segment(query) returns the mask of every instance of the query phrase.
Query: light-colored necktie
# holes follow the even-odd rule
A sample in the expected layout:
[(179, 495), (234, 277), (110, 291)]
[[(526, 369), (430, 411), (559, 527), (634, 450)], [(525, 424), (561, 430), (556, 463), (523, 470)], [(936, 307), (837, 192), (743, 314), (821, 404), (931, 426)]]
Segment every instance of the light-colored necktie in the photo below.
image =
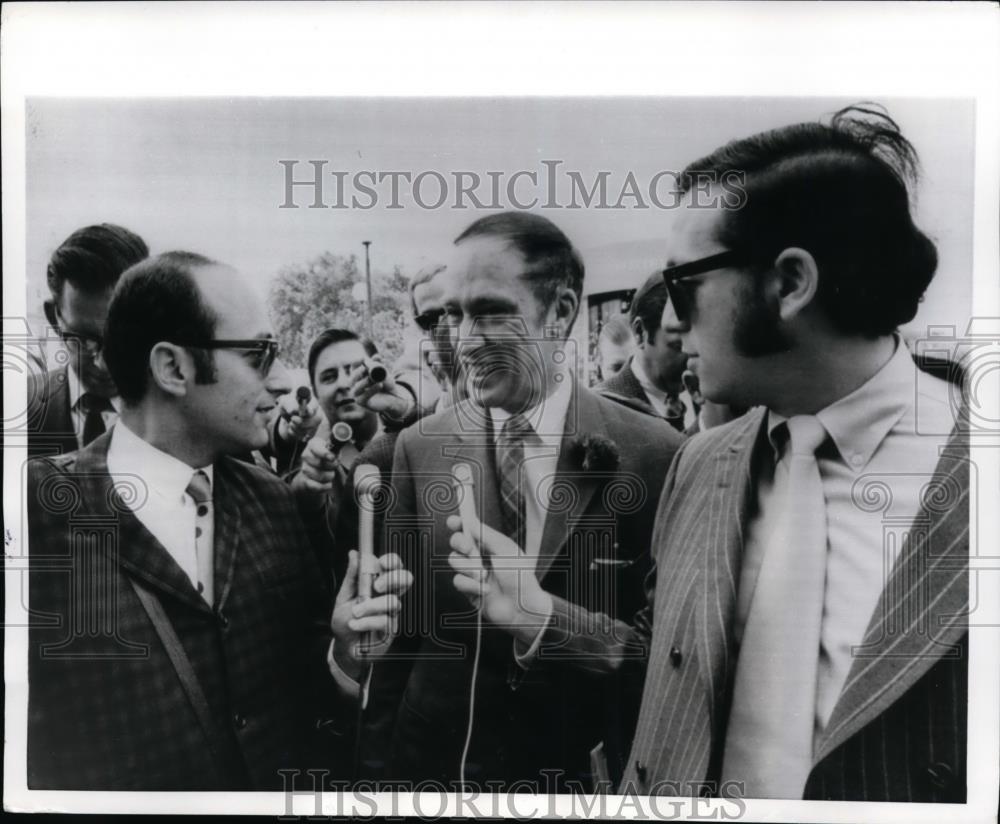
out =
[(198, 580), (195, 587), (208, 604), (212, 605), (214, 601), (214, 555), (211, 537), (214, 533), (213, 524), (213, 510), (211, 484), (205, 471), (197, 470), (186, 488), (186, 493), (194, 500), (196, 509), (195, 526), (195, 543)]
[(795, 416), (788, 420), (789, 443), (775, 473), (774, 502), (784, 506), (781, 522), (766, 548), (746, 622), (736, 669), (733, 699), (725, 743), (722, 781), (744, 782), (744, 797), (800, 799), (812, 765), (816, 699), (816, 686), (827, 555), (826, 505), (815, 452), (827, 437), (821, 422), (813, 416)]

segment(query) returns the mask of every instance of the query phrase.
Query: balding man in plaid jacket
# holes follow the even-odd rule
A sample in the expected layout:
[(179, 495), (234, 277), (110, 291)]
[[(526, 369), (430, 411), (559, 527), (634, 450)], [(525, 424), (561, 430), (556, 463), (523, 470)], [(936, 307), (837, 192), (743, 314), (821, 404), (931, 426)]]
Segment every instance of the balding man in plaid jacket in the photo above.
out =
[(109, 308), (104, 354), (126, 405), (116, 426), (80, 452), (31, 462), (28, 472), (30, 582), (28, 785), (32, 789), (97, 790), (278, 790), (290, 787), (297, 770), (326, 769), (335, 777), (348, 775), (341, 745), (360, 669), (357, 640), (370, 631), (380, 640), (410, 578), (391, 558), (381, 559), (372, 599), (355, 603), (357, 564), (354, 554), (335, 604), (324, 585), (290, 490), (278, 478), (229, 456), (261, 447), (267, 440), (267, 412), (274, 403), (264, 383), (277, 350), (263, 313), (235, 271), (190, 253), (168, 253), (133, 267), (122, 277)]

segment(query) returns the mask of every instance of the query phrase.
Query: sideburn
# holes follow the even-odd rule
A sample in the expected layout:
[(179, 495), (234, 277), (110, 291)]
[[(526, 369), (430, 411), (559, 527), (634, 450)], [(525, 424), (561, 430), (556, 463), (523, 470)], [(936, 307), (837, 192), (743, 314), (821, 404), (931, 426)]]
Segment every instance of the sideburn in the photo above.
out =
[(765, 297), (761, 281), (756, 277), (752, 276), (742, 281), (732, 319), (735, 347), (740, 354), (749, 357), (757, 357), (775, 354), (789, 350), (792, 345), (788, 337), (780, 328), (780, 315), (777, 299)]

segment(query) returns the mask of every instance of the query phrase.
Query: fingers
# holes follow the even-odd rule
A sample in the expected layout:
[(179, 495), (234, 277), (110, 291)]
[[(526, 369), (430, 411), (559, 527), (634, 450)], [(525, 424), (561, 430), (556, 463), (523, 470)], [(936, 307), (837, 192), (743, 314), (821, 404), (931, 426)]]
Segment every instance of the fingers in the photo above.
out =
[(478, 548), (474, 540), (469, 536), (462, 532), (454, 532), (449, 539), (449, 545), (455, 552), (460, 553), (465, 556), (479, 556)]
[(461, 576), (465, 576), (476, 581), (485, 581), (489, 574), (482, 564), (478, 556), (474, 556), (470, 557), (456, 552), (451, 552), (448, 557), (449, 565)]
[[(352, 619), (355, 620), (384, 615), (393, 615), (400, 610), (400, 599), (394, 594), (386, 594), (359, 601), (352, 606)], [(351, 626), (352, 630), (356, 628)]]
[(413, 577), (411, 573), (404, 569), (399, 569), (386, 573), (380, 574), (375, 580), (373, 584), (373, 591), (377, 594), (393, 594), (400, 596), (404, 594), (409, 590), (413, 583)]
[(457, 591), (469, 598), (474, 604), (478, 606), (482, 598), (491, 592), (491, 584), (477, 581), (460, 574), (453, 576), (453, 583)]
[(462, 523), (461, 518), (457, 515), (452, 515), (447, 518), (446, 524), (448, 528), (454, 532), (460, 532), (462, 529)]
[[(476, 537), (475, 544), (481, 553), (490, 557), (505, 558), (518, 558), (523, 554), (522, 550), (515, 542), (505, 535), (483, 523), (477, 517), (473, 517), (470, 524), (463, 523), (466, 533), (453, 533), (452, 540), (461, 534), (466, 541), (470, 540), (466, 532)], [(456, 544), (452, 543), (452, 548), (457, 549)]]
[(357, 584), (359, 561), (358, 551), (350, 549), (347, 568), (344, 579), (339, 589), (336, 600), (337, 605), (352, 601), (357, 597)]
[(403, 562), (397, 553), (386, 553), (378, 558), (378, 560), (381, 571), (386, 572), (396, 569), (404, 569)]

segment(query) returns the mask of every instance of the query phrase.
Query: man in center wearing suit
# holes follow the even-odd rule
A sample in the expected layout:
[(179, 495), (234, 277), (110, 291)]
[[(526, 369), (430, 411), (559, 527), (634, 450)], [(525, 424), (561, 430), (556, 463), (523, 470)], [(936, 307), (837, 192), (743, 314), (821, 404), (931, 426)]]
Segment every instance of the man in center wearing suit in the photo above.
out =
[(665, 419), (677, 431), (684, 432), (686, 407), (680, 396), (684, 389), (682, 378), (688, 357), (682, 352), (680, 335), (661, 324), (667, 297), (666, 287), (659, 271), (649, 276), (637, 290), (631, 302), (628, 317), (636, 349), (623, 369), (597, 386), (595, 390), (614, 400), (625, 404), (638, 403), (651, 414)]
[[(376, 668), (371, 690), (394, 689), (401, 695), (385, 774), (390, 779), (456, 781), (511, 788), (520, 780), (542, 793), (565, 787), (565, 781), (591, 783), (589, 750), (609, 735), (624, 744), (630, 733), (629, 710), (637, 700), (613, 683), (591, 683), (557, 655), (539, 658), (531, 645), (513, 644), (502, 615), (484, 612), (480, 619), (454, 584), (446, 519), (458, 511), (451, 473), (458, 462), (470, 465), (475, 506), (484, 522), (516, 539), (523, 548), (518, 570), (588, 612), (626, 619), (642, 606), (651, 521), (663, 478), (681, 438), (668, 426), (598, 396), (576, 382), (576, 359), (567, 339), (579, 309), (584, 273), (581, 259), (565, 235), (545, 217), (511, 211), (477, 220), (457, 238), (445, 277), (443, 303), (468, 398), (419, 422), (398, 437), (393, 470), (396, 502), (386, 513), (386, 547), (414, 560), (415, 590), (402, 607), (400, 637), (387, 659)], [(529, 623), (545, 621), (539, 604)]]
[[(758, 798), (961, 803), (966, 799), (969, 481), (967, 412), (954, 413), (961, 391), (911, 356), (896, 327), (912, 320), (938, 263), (934, 244), (912, 223), (908, 185), (916, 168), (916, 153), (888, 115), (854, 107), (838, 112), (829, 123), (799, 123), (732, 142), (689, 166), (681, 175), (683, 197), (670, 238), (666, 280), (680, 333), (708, 400), (754, 408), (741, 418), (686, 440), (666, 479), (653, 539), (657, 575), (650, 582), (650, 608), (634, 626), (631, 640), (604, 639), (558, 599), (540, 647), (577, 648), (590, 669), (628, 670), (628, 650), (649, 650), (642, 706), (622, 789), (640, 794), (741, 796)], [(720, 190), (712, 208), (698, 208), (697, 181), (735, 171), (745, 180), (745, 203), (729, 209)]]
[(30, 462), (27, 493), (31, 552), (27, 770), (30, 789), (89, 790), (282, 790), (289, 778), (281, 770), (330, 769), (338, 779), (350, 775), (346, 730), (353, 703), (339, 692), (357, 693), (358, 642), (368, 629), (384, 634), (409, 576), (392, 556), (382, 556), (372, 599), (355, 604), (357, 564), (353, 557), (336, 602), (323, 586), (290, 489), (274, 475), (233, 457), (267, 444), (269, 415), (275, 403), (266, 381), (278, 350), (263, 309), (237, 271), (192, 253), (172, 252), (142, 262), (124, 273), (111, 299), (105, 331), (105, 357), (124, 404), (115, 427), (79, 452)]

